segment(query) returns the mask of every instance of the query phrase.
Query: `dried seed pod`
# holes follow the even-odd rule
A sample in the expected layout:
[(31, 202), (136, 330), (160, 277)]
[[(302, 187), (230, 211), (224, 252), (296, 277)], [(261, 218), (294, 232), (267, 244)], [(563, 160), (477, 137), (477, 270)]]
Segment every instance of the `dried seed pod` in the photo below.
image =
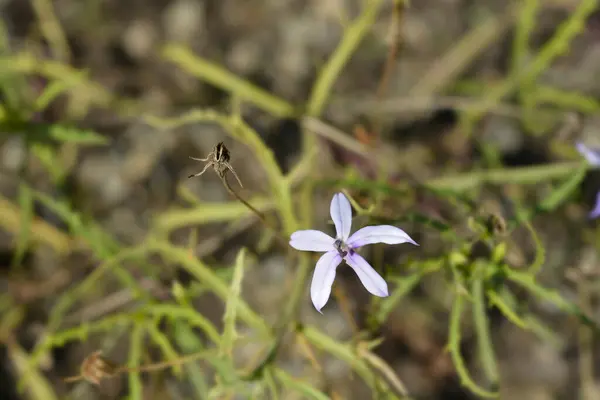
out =
[(114, 376), (116, 374), (118, 367), (117, 365), (105, 359), (101, 355), (101, 351), (99, 350), (89, 355), (82, 363), (80, 371), (82, 377), (89, 382), (96, 385), (99, 385), (101, 380), (105, 378)]
[(202, 159), (193, 157), (190, 157), (190, 159), (206, 163), (201, 172), (189, 175), (188, 178), (190, 178), (202, 175), (208, 168), (212, 166), (220, 179), (225, 179), (225, 175), (228, 170), (234, 175), (241, 187), (243, 186), (239, 178), (230, 163), (230, 152), (224, 144), (223, 142), (219, 142), (207, 156), (208, 157)]

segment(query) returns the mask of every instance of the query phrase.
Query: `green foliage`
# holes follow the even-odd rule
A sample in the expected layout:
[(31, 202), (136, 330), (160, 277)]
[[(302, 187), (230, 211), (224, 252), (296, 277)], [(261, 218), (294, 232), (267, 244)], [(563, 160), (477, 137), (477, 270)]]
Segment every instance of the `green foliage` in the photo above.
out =
[[(527, 0), (522, 2), (518, 15), (513, 43), (512, 65), (511, 72), (514, 75), (518, 75), (522, 69), (526, 67), (527, 61), (531, 56), (531, 52), (529, 40), (535, 28), (536, 19), (540, 6), (540, 1), (536, 0)], [(526, 126), (531, 130), (536, 128), (532, 123), (535, 116), (533, 112), (536, 105), (535, 92), (535, 78), (523, 79), (519, 86), (518, 93), (520, 101), (523, 107), (523, 111), (526, 116), (524, 121)]]
[(297, 391), (303, 398), (315, 400), (327, 400), (330, 398), (324, 394), (313, 387), (309, 384), (294, 378), (287, 373), (281, 369), (275, 369), (274, 372), (275, 377), (280, 381), (283, 386), (289, 388), (294, 391)]
[[(131, 340), (128, 361), (128, 368), (135, 368), (139, 366), (142, 362), (144, 344), (143, 340), (144, 336), (144, 326), (140, 323), (136, 323), (131, 331), (130, 340)], [(129, 392), (129, 400), (141, 400), (143, 397), (143, 386), (140, 372), (135, 371), (128, 374)]]
[[(147, 327), (150, 340), (155, 343), (162, 353), (167, 361), (173, 362), (179, 359), (180, 357), (170, 342), (167, 336), (161, 331), (157, 325), (153, 324), (149, 324)], [(173, 365), (173, 373), (180, 379), (182, 375), (182, 370), (180, 365)]]
[(224, 327), (220, 350), (223, 355), (231, 356), (234, 344), (237, 337), (236, 326), (237, 312), (241, 294), (241, 285), (244, 273), (245, 263), (245, 249), (242, 249), (239, 253), (236, 260), (233, 277), (230, 289), (230, 296), (227, 302), (224, 317), (223, 316)]
[[(166, 45), (160, 55), (187, 73), (232, 95), (232, 112), (195, 108), (175, 117), (141, 116), (148, 125), (164, 130), (199, 122), (219, 125), (233, 140), (246, 146), (267, 178), (268, 192), (251, 197), (248, 203), (279, 222), (278, 235), (286, 239), (296, 230), (313, 226), (311, 205), (317, 189), (345, 190), (359, 216), (375, 223), (410, 224), (441, 241), (442, 256), (424, 252), (400, 266), (387, 267), (391, 296), (371, 302), (367, 331), (358, 332), (351, 340), (341, 342), (300, 319), (299, 309), (314, 260), (310, 256), (289, 251), (285, 268), (296, 266), (294, 281), (277, 322), (267, 321), (245, 300), (241, 285), (250, 268), (248, 249), (239, 250), (234, 266), (220, 269), (194, 256), (195, 235), (187, 249), (170, 241), (173, 231), (217, 223), (228, 224), (254, 214), (245, 205), (237, 201), (213, 203), (198, 200), (182, 187), (178, 192), (187, 204), (158, 214), (146, 239), (130, 248), (112, 237), (99, 223), (76, 208), (67, 198), (48, 195), (24, 180), (19, 187), (17, 205), (0, 197), (0, 222), (15, 235), (14, 267), (21, 264), (27, 251), (39, 242), (49, 244), (59, 255), (85, 250), (97, 263), (93, 271), (56, 296), (42, 337), (30, 354), (13, 347), (11, 356), (21, 378), (21, 387), (27, 387), (33, 398), (56, 399), (52, 388), (40, 372), (42, 361), (54, 348), (116, 333), (129, 343), (127, 358), (129, 399), (143, 398), (143, 366), (151, 363), (148, 348), (157, 349), (166, 370), (191, 384), (196, 399), (239, 395), (258, 398), (278, 398), (282, 390), (296, 393), (303, 398), (320, 400), (331, 398), (312, 383), (283, 369), (277, 360), (286, 335), (305, 341), (311, 363), (325, 356), (343, 360), (372, 391), (374, 398), (406, 398), (404, 386), (391, 368), (372, 351), (380, 341), (370, 336), (388, 322), (394, 310), (402, 310), (402, 301), (432, 276), (442, 276), (451, 297), (447, 347), (462, 385), (480, 397), (497, 397), (501, 385), (488, 310), (492, 306), (519, 329), (531, 330), (542, 340), (554, 340), (550, 329), (518, 301), (514, 292), (514, 285), (538, 300), (548, 302), (598, 333), (599, 327), (580, 307), (536, 281), (546, 262), (546, 249), (532, 222), (537, 215), (555, 211), (571, 200), (591, 166), (578, 161), (514, 168), (492, 162), (493, 168), (456, 173), (410, 183), (392, 184), (351, 175), (345, 179), (329, 176), (315, 181), (314, 159), (317, 143), (313, 135), (306, 135), (301, 158), (289, 174), (284, 174), (263, 138), (239, 116), (239, 101), (248, 102), (277, 117), (321, 117), (331, 97), (334, 84), (378, 17), (383, 0), (368, 1), (362, 13), (346, 27), (344, 37), (318, 74), (306, 105), (298, 107), (175, 44)], [(34, 113), (43, 111), (61, 96), (81, 101), (79, 112), (84, 113), (92, 106), (116, 108), (120, 115), (143, 115), (130, 103), (116, 97), (89, 79), (88, 74), (54, 60), (40, 60), (27, 52), (7, 55), (4, 40), (0, 40), (0, 89), (7, 102), (0, 107), (1, 131), (24, 138), (29, 152), (42, 163), (55, 184), (60, 185), (72, 166), (60, 157), (64, 149), (110, 144), (104, 135), (67, 124), (35, 124), (28, 121)], [(518, 10), (511, 71), (501, 83), (480, 95), (481, 105), (461, 115), (468, 136), (474, 123), (498, 101), (516, 92), (528, 130), (536, 130), (536, 107), (547, 104), (557, 109), (594, 113), (600, 110), (599, 102), (589, 97), (538, 84), (538, 77), (566, 50), (596, 6), (596, 1), (582, 0), (571, 15), (537, 54), (529, 47), (541, 1), (526, 0)], [(519, 271), (507, 261), (508, 243), (479, 213), (480, 192), (505, 185), (544, 185), (547, 195), (534, 206), (517, 205), (515, 215), (507, 220), (507, 232), (525, 226), (535, 247), (535, 257), (530, 266)], [(69, 314), (80, 303), (102, 300), (115, 287), (128, 293), (134, 301), (129, 309), (88, 321)], [(190, 275), (192, 283), (174, 282), (171, 299), (157, 301), (135, 276), (155, 279), (177, 267)], [(436, 197), (468, 223), (469, 233), (458, 230), (456, 222), (415, 210), (415, 193)], [(205, 291), (214, 294), (225, 306), (222, 331), (193, 305)], [(8, 294), (0, 297), (1, 328), (19, 323), (23, 312)], [(234, 360), (237, 347), (250, 340), (265, 350), (251, 364), (240, 367)], [(67, 233), (35, 219), (33, 202), (40, 202), (67, 226)], [(40, 95), (31, 99), (25, 94), (26, 77), (35, 74), (50, 80)], [(466, 360), (460, 350), (471, 329), (478, 348), (473, 360)], [(363, 207), (351, 194), (363, 192), (375, 198)], [(498, 161), (492, 149), (485, 149), (490, 161)], [(395, 204), (393, 213), (382, 205), (385, 201)], [(473, 366), (481, 366), (482, 374), (472, 375)], [(158, 268), (156, 259), (167, 265)]]
[(27, 393), (32, 400), (58, 400), (58, 397), (49, 381), (44, 376), (41, 372), (37, 370), (29, 371), (27, 367), (28, 361), (28, 353), (18, 345), (15, 345), (12, 349), (10, 356), (12, 362), (15, 366), (19, 374), (24, 376), (24, 379), (27, 386)]
[(12, 262), (13, 267), (20, 265), (23, 260), (30, 243), (30, 234), (34, 211), (33, 209), (34, 205), (32, 193), (31, 189), (22, 183), (19, 188), (19, 196), (18, 200), (21, 217), (19, 222), (21, 228), (17, 240), (14, 256)]
[(244, 80), (229, 72), (219, 66), (200, 58), (195, 55), (187, 48), (174, 44), (166, 46), (163, 50), (162, 54), (165, 59), (175, 64), (190, 74), (213, 85), (229, 92), (234, 96), (250, 102), (268, 112), (280, 117), (291, 116), (295, 114), (294, 107), (285, 101)]
[(465, 305), (465, 296), (461, 294), (457, 294), (452, 307), (452, 311), (450, 317), (450, 321), (448, 345), (448, 349), (451, 355), (454, 365), (461, 380), (461, 383), (477, 395), (482, 397), (489, 398), (497, 397), (497, 394), (481, 388), (471, 377), (467, 369), (464, 358), (462, 357), (460, 348), (461, 342), (461, 319)]
[(217, 345), (221, 343), (221, 337), (212, 323), (202, 315), (194, 311), (194, 309), (190, 306), (184, 307), (171, 304), (156, 304), (151, 306), (146, 307), (143, 311), (150, 316), (158, 317), (168, 319), (174, 324), (179, 320), (185, 320), (189, 328), (199, 328)]
[[(515, 62), (516, 66), (506, 79), (495, 87), (485, 92), (482, 97), (480, 106), (463, 114), (463, 129), (466, 134), (472, 135), (474, 125), (484, 114), (504, 98), (510, 95), (522, 85), (526, 90), (530, 88), (541, 74), (550, 67), (551, 63), (559, 57), (569, 51), (570, 43), (584, 30), (586, 20), (598, 7), (598, 0), (582, 0), (570, 15), (558, 28), (552, 37), (534, 57), (531, 61), (524, 66), (520, 65), (525, 46), (532, 28), (531, 18), (535, 13), (536, 6), (534, 1), (525, 2), (520, 14), (520, 33), (515, 44), (515, 55), (519, 58)], [(528, 100), (526, 107), (530, 109), (536, 104)]]
[[(195, 333), (187, 323), (185, 319), (174, 321), (174, 322), (170, 331), (174, 341), (183, 352), (189, 354), (199, 352), (204, 349), (204, 346), (197, 334)], [(198, 398), (200, 399), (207, 398), (209, 389), (206, 380), (204, 369), (197, 363), (186, 363), (185, 368), (187, 378), (190, 382), (196, 396), (193, 398)]]
[(483, 262), (475, 266), (475, 275), (470, 287), (473, 297), (473, 319), (477, 336), (478, 350), (483, 367), (483, 371), (491, 386), (495, 386), (498, 384), (499, 376), (497, 364), (495, 357), (486, 309), (486, 299), (484, 289), (485, 282), (483, 278), (485, 273), (484, 269), (490, 267)]

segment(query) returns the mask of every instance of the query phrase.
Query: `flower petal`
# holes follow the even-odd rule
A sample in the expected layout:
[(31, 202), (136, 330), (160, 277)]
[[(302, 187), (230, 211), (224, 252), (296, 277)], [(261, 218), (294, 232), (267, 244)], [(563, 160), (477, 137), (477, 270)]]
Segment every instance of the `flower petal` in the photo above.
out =
[(588, 216), (590, 219), (594, 219), (600, 217), (600, 192), (598, 192), (596, 198), (596, 203), (593, 209), (588, 215)]
[(418, 244), (404, 231), (396, 227), (389, 225), (379, 225), (377, 226), (370, 226), (364, 227), (355, 232), (347, 241), (347, 245), (352, 248), (357, 248), (369, 244), (375, 243), (398, 244), (407, 242), (418, 246)]
[(314, 307), (321, 313), (322, 308), (327, 302), (331, 293), (331, 288), (335, 278), (337, 266), (341, 263), (342, 259), (337, 251), (329, 251), (321, 256), (316, 265), (311, 284), (311, 297)]
[(321, 252), (333, 250), (334, 239), (328, 235), (318, 230), (300, 230), (292, 233), (289, 244), (292, 247), (298, 250)]
[(589, 163), (595, 166), (600, 166), (600, 150), (590, 148), (581, 142), (577, 142), (576, 145), (577, 150), (580, 152)]
[(348, 237), (350, 233), (352, 220), (352, 210), (349, 201), (343, 193), (338, 193), (333, 196), (330, 207), (330, 214), (336, 228), (337, 237), (345, 241)]
[(370, 265), (363, 257), (356, 253), (345, 257), (346, 263), (355, 271), (364, 287), (372, 294), (379, 297), (388, 297), (388, 287), (385, 281)]

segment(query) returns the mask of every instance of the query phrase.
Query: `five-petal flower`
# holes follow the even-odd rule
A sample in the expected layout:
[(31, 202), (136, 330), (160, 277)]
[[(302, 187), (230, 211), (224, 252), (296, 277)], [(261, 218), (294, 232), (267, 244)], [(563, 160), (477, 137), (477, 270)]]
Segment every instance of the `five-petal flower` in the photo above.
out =
[(410, 243), (419, 246), (407, 233), (396, 227), (388, 225), (368, 226), (360, 229), (350, 236), (352, 220), (352, 211), (350, 203), (343, 193), (338, 193), (333, 196), (330, 208), (330, 213), (336, 229), (336, 239), (318, 230), (302, 230), (294, 232), (291, 236), (290, 245), (295, 249), (305, 251), (324, 252), (316, 264), (311, 284), (311, 299), (316, 309), (320, 312), (329, 299), (337, 268), (343, 260), (354, 270), (364, 287), (372, 294), (379, 297), (388, 297), (388, 290), (387, 283), (370, 265), (363, 257), (356, 253), (356, 249), (368, 244), (379, 243), (393, 244)]
[[(597, 167), (600, 166), (600, 150), (590, 148), (581, 142), (577, 142), (576, 145), (577, 150), (581, 153), (584, 158), (592, 165)], [(589, 218), (594, 219), (600, 217), (600, 190), (596, 196), (596, 202), (594, 207), (588, 215)]]

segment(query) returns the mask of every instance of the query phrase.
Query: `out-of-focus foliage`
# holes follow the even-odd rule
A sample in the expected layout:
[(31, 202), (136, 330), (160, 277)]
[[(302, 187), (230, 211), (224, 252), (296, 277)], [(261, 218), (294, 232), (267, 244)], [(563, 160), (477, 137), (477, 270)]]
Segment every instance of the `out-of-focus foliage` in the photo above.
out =
[[(498, 397), (503, 382), (492, 325), (498, 317), (546, 342), (553, 331), (537, 314), (537, 302), (577, 321), (580, 330), (598, 335), (600, 328), (589, 309), (542, 279), (549, 251), (533, 221), (571, 206), (591, 167), (581, 160), (509, 167), (503, 164), (494, 148), (477, 140), (478, 122), (503, 100), (514, 97), (526, 132), (542, 139), (549, 126), (537, 121), (542, 107), (597, 115), (600, 106), (593, 96), (538, 83), (538, 78), (569, 50), (573, 40), (585, 30), (587, 20), (598, 8), (597, 1), (581, 0), (538, 51), (530, 45), (542, 1), (521, 1), (512, 9), (515, 24), (509, 72), (492, 87), (471, 85), (469, 92), (478, 100), (475, 107), (459, 111), (461, 140), (473, 140), (483, 156), (479, 166), (420, 179), (394, 181), (385, 168), (396, 162), (366, 140), (351, 139), (353, 149), (363, 149), (376, 176), (361, 173), (358, 163), (345, 165), (344, 175), (321, 170), (317, 161), (328, 149), (309, 127), (312, 120), (327, 120), (327, 107), (333, 100), (338, 78), (389, 6), (381, 0), (362, 2), (360, 14), (346, 24), (340, 42), (318, 70), (305, 104), (296, 105), (237, 75), (180, 43), (166, 43), (156, 57), (187, 78), (192, 77), (220, 90), (228, 100), (228, 107), (188, 107), (178, 115), (155, 115), (136, 102), (105, 89), (84, 71), (57, 57), (65, 51), (60, 25), (52, 13), (40, 28), (56, 57), (41, 57), (24, 48), (12, 51), (3, 28), (0, 51), (0, 130), (3, 140), (18, 138), (24, 141), (26, 157), (14, 195), (0, 195), (0, 226), (14, 238), (9, 278), (22, 272), (28, 254), (44, 247), (66, 259), (84, 254), (94, 266), (70, 272), (69, 284), (46, 300), (43, 327), (32, 348), (25, 348), (17, 333), (30, 306), (8, 290), (0, 296), (0, 337), (23, 393), (33, 399), (54, 399), (72, 390), (59, 381), (65, 370), (46, 375), (48, 359), (58, 350), (77, 346), (80, 359), (93, 351), (85, 343), (100, 343), (106, 353), (123, 354), (120, 372), (127, 375), (126, 393), (129, 399), (147, 398), (150, 385), (184, 386), (192, 398), (341, 398), (328, 385), (313, 378), (323, 372), (322, 359), (329, 356), (342, 361), (360, 378), (374, 398), (415, 398), (393, 363), (394, 355), (385, 354), (386, 332), (394, 329), (390, 316), (402, 311), (404, 303), (428, 282), (442, 282), (447, 299), (446, 349), (461, 385), (476, 397)], [(96, 109), (109, 110), (122, 118), (171, 135), (193, 124), (215, 124), (251, 156), (250, 168), (263, 176), (260, 190), (247, 185), (248, 202), (278, 229), (274, 232), (261, 225), (258, 250), (238, 249), (233, 263), (199, 255), (196, 235), (236, 235), (236, 223), (256, 217), (255, 212), (236, 200), (217, 201), (200, 198), (181, 184), (174, 204), (153, 214), (142, 239), (131, 243), (109, 232), (67, 187), (79, 156), (112, 147), (115, 139), (94, 129), (79, 127), (77, 120)], [(318, 193), (344, 189), (354, 206), (357, 224), (384, 223), (409, 226), (424, 238), (400, 266), (389, 262), (378, 247), (372, 256), (391, 286), (389, 298), (368, 298), (350, 340), (341, 340), (314, 321), (329, 315), (307, 316), (301, 305), (309, 302), (306, 292), (315, 257), (277, 246), (274, 235), (286, 240), (294, 230), (313, 228), (321, 215)], [(250, 302), (245, 282), (256, 273), (263, 249), (282, 255), (279, 268), (294, 271), (276, 318), (268, 318)], [(297, 119), (304, 131), (302, 148), (290, 171), (284, 170), (262, 131), (243, 117), (245, 107), (253, 107), (273, 117)], [(59, 99), (66, 99), (70, 120), (45, 123), (37, 118)], [(517, 231), (524, 231), (531, 251), (520, 264), (511, 257)], [(489, 192), (511, 207), (509, 211), (490, 212), (482, 205)], [(209, 292), (223, 310), (200, 311), (196, 300)], [(122, 305), (103, 309), (114, 290), (127, 299)], [(34, 78), (45, 79), (44, 89), (32, 95), (27, 84)], [(334, 301), (345, 314), (359, 313), (347, 308), (343, 288)], [(169, 290), (157, 295), (143, 278), (150, 278)], [(428, 212), (420, 203), (442, 204), (443, 212)], [(35, 184), (40, 165), (51, 184)], [(35, 10), (53, 12), (51, 3), (38, 0)], [(520, 194), (512, 198), (498, 188), (518, 188)], [(244, 351), (253, 353), (250, 362), (239, 363)], [(100, 304), (101, 310), (87, 311), (85, 304)], [(187, 247), (180, 237), (184, 231), (189, 234)], [(162, 372), (169, 383), (152, 378)], [(398, 1), (395, 7), (418, 7)], [(528, 197), (528, 188), (541, 194)]]

